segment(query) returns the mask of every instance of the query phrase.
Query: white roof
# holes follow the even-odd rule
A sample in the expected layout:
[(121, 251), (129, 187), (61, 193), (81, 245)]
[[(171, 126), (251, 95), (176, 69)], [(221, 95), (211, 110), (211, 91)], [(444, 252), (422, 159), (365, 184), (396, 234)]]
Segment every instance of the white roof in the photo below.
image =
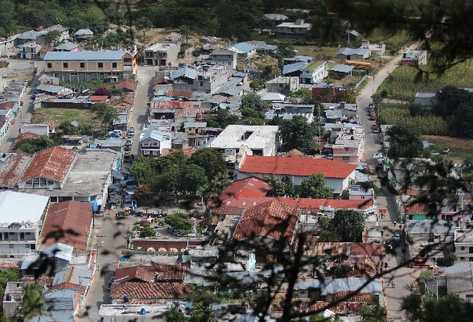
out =
[(166, 51), (169, 49), (175, 47), (173, 48), (177, 49), (177, 45), (172, 43), (156, 43), (152, 45), (147, 47), (145, 50), (148, 51)]
[[(211, 143), (209, 147), (223, 149), (234, 149), (239, 148), (244, 145), (250, 148), (262, 148), (275, 141), (276, 134), (279, 128), (278, 126), (270, 126), (266, 125), (262, 126), (236, 125), (228, 125)], [(245, 140), (244, 137), (248, 137)]]
[(36, 222), (40, 221), (43, 214), (44, 213), (49, 201), (49, 197), (41, 196), (33, 194), (10, 191), (0, 191), (0, 223), (27, 222)]
[(286, 96), (282, 94), (278, 93), (271, 92), (267, 92), (261, 95), (261, 100), (266, 101), (278, 101), (282, 102), (285, 100)]

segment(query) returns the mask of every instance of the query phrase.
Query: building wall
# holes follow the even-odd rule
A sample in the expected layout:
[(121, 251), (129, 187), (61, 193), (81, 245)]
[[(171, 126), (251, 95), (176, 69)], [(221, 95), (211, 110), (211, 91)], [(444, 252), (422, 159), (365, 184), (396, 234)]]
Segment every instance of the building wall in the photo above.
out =
[(229, 66), (233, 69), (236, 69), (237, 65), (237, 55), (235, 54), (231, 55), (211, 55), (211, 60), (217, 64)]
[[(67, 72), (88, 73), (92, 72), (97, 73), (124, 72), (124, 65), (123, 60), (105, 61), (96, 61), (45, 61), (46, 65), (45, 71), (48, 73), (62, 72), (63, 73)], [(103, 68), (99, 68), (99, 63), (103, 64)], [(83, 67), (80, 65), (83, 64)], [(114, 68), (114, 64), (116, 64)]]

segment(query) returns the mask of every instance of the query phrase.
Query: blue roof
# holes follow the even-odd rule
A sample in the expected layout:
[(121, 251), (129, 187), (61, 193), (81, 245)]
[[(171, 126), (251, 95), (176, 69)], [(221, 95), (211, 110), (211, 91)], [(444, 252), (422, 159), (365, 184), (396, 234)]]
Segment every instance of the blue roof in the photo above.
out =
[(349, 65), (342, 64), (338, 64), (334, 66), (329, 70), (341, 73), (349, 74), (350, 73), (353, 71), (353, 66)]
[(246, 54), (254, 50), (276, 51), (277, 51), (278, 47), (279, 46), (267, 44), (263, 41), (251, 41), (247, 42), (243, 42), (237, 43), (231, 46), (229, 49), (230, 50), (237, 52), (241, 54)]
[(337, 54), (340, 55), (340, 54), (345, 56), (358, 55), (362, 56), (369, 55), (369, 49), (363, 48), (342, 48), (337, 51)]
[(112, 61), (117, 60), (121, 60), (126, 51), (118, 50), (106, 50), (104, 51), (89, 51), (67, 52), (47, 52), (43, 59), (46, 61), (101, 61), (108, 60)]
[(178, 78), (185, 77), (191, 79), (196, 79), (197, 77), (197, 72), (195, 69), (188, 66), (183, 66), (176, 70), (171, 71), (170, 76), (171, 79), (174, 80)]
[(283, 66), (283, 72), (282, 72), (284, 75), (292, 73), (296, 71), (303, 71), (308, 64), (305, 62), (298, 62), (294, 63), (286, 65)]
[(242, 43), (237, 43), (230, 47), (232, 48), (229, 49), (236, 51), (241, 54), (248, 53), (256, 49), (255, 46), (249, 43), (245, 42), (240, 42)]

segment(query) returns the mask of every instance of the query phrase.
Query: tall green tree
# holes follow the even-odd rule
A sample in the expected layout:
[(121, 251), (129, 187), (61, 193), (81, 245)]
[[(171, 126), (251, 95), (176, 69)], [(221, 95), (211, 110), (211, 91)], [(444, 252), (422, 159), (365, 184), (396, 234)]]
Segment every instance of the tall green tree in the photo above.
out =
[(291, 120), (287, 120), (283, 121), (280, 127), (280, 131), (282, 142), (282, 151), (288, 151), (292, 149), (297, 149), (305, 153), (311, 153), (313, 150), (313, 139), (316, 134), (316, 129), (311, 125), (307, 123), (305, 118), (300, 116), (296, 116)]
[(298, 188), (299, 196), (305, 198), (326, 198), (331, 197), (332, 193), (331, 189), (326, 186), (325, 183), (324, 176), (321, 174), (315, 174), (302, 181), (301, 185)]
[(392, 159), (407, 158), (413, 158), (418, 157), (422, 153), (423, 147), (422, 143), (418, 135), (409, 129), (398, 126), (392, 126), (387, 132), (389, 138), (389, 142), (388, 157)]
[(190, 161), (192, 163), (199, 166), (205, 170), (207, 177), (209, 181), (226, 175), (227, 170), (225, 162), (222, 153), (214, 149), (205, 148), (197, 151), (191, 156)]

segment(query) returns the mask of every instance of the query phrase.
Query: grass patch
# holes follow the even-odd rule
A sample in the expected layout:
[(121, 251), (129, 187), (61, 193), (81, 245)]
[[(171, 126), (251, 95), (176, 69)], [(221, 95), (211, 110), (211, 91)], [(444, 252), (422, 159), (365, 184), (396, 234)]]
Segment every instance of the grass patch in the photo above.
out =
[(52, 123), (56, 127), (65, 122), (69, 122), (76, 121), (83, 125), (87, 124), (92, 126), (92, 128), (97, 129), (102, 126), (100, 120), (97, 116), (93, 111), (84, 109), (62, 108), (41, 108), (33, 112), (32, 119), (32, 123)]
[(447, 148), (451, 150), (450, 151), (447, 156), (450, 160), (458, 162), (467, 161), (473, 162), (473, 140), (463, 139), (444, 136), (423, 136), (423, 140), (424, 139), (432, 143), (433, 147), (430, 149), (434, 152), (440, 152)]
[(366, 38), (372, 43), (378, 43), (382, 42), (386, 44), (387, 50), (389, 50), (391, 54), (393, 54), (398, 51), (404, 46), (406, 45), (412, 40), (408, 32), (404, 30), (401, 30), (394, 33), (389, 33), (385, 31), (381, 28), (375, 28)]
[(317, 61), (332, 60), (336, 58), (337, 47), (329, 47), (307, 46), (294, 46), (294, 49), (297, 50), (297, 55), (299, 55), (310, 56), (314, 58), (314, 61)]
[(414, 99), (416, 92), (423, 91), (436, 91), (448, 85), (459, 87), (473, 87), (473, 60), (470, 60), (455, 66), (445, 72), (444, 74), (440, 75), (429, 74), (429, 79), (417, 80), (417, 69), (407, 66), (400, 66), (385, 80), (379, 88), (377, 94), (383, 95), (388, 98), (412, 101)]
[(410, 114), (408, 105), (404, 104), (389, 104), (383, 103), (380, 107), (380, 112), (379, 116), (382, 124), (398, 125), (399, 126), (408, 128), (420, 134), (427, 135), (445, 135), (448, 131), (446, 122), (440, 117), (431, 115), (421, 116), (413, 116)]

